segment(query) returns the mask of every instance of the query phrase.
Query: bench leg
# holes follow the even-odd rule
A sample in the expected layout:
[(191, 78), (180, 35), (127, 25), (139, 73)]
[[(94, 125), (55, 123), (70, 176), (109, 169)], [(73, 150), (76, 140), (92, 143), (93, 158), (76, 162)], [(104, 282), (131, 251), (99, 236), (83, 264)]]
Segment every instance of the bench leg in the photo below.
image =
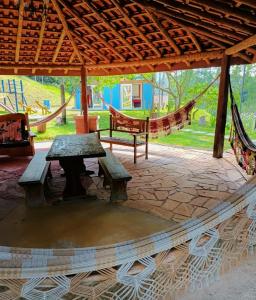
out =
[(145, 150), (145, 159), (148, 159), (148, 144), (146, 141)]
[(50, 162), (47, 174), (48, 179), (49, 178), (53, 178), (51, 170), (51, 164)]
[(46, 203), (44, 192), (44, 185), (40, 184), (32, 184), (34, 185), (30, 185), (24, 186), (25, 192), (26, 203), (28, 207), (36, 207), (45, 205)]
[(99, 166), (98, 177), (100, 177), (105, 174), (104, 173), (102, 166), (101, 167), (100, 163), (98, 163)]
[(113, 202), (117, 201), (126, 200), (128, 199), (127, 190), (127, 181), (112, 181), (111, 186), (111, 195), (110, 200)]

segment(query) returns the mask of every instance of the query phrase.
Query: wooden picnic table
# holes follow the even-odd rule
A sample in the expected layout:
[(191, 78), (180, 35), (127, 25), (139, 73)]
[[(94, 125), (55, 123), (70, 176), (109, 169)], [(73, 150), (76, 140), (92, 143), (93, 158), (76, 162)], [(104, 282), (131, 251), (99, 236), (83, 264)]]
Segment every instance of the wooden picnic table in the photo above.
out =
[(85, 168), (83, 161), (84, 158), (102, 157), (107, 155), (101, 144), (96, 134), (92, 133), (90, 134), (85, 134), (63, 135), (57, 136), (54, 140), (52, 145), (46, 157), (46, 161), (58, 160), (61, 166), (64, 170), (66, 178), (66, 183), (65, 188), (63, 194), (63, 198), (67, 198), (84, 195), (86, 191), (81, 182), (81, 178), (80, 177)]

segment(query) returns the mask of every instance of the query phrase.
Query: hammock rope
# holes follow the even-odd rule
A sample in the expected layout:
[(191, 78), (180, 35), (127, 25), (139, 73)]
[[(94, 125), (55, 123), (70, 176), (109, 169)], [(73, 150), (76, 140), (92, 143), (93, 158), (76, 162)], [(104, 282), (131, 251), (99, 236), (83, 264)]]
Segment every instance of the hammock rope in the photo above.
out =
[[(209, 89), (219, 78), (221, 74), (218, 74), (214, 80), (198, 95), (182, 107), (177, 110), (166, 115), (158, 118), (153, 118), (149, 120), (149, 131), (151, 138), (158, 138), (160, 133), (165, 135), (169, 135), (174, 128), (178, 130), (184, 127), (184, 125), (191, 123), (191, 112), (193, 108), (196, 104), (197, 100), (203, 96)], [(108, 107), (110, 112), (115, 118), (119, 118), (128, 122), (136, 120), (136, 118), (131, 117), (124, 114), (117, 110), (112, 106), (108, 104), (102, 99), (104, 105)]]
[(238, 164), (245, 170), (248, 175), (254, 175), (256, 172), (255, 164), (256, 156), (256, 145), (252, 141), (246, 132), (243, 125), (233, 93), (230, 78), (229, 79), (229, 86), (231, 102), (231, 108), (232, 124), (230, 132), (230, 143), (236, 157)]
[(39, 120), (32, 123), (30, 123), (30, 127), (34, 127), (42, 125), (54, 119), (55, 118), (66, 108), (74, 94), (74, 91), (72, 91), (70, 96), (68, 100), (69, 101), (67, 101), (59, 107), (56, 111), (42, 119)]

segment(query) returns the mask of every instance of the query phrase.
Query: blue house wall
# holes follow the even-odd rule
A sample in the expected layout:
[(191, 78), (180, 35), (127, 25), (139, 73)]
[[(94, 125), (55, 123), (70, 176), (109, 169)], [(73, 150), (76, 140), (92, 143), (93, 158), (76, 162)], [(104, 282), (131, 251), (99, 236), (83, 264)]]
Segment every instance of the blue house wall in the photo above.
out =
[[(116, 84), (113, 88), (108, 87), (104, 87), (103, 92), (103, 96), (104, 100), (106, 103), (111, 105), (117, 109), (120, 110), (122, 109), (121, 96), (121, 91), (120, 84)], [(142, 86), (142, 105), (141, 109), (152, 109), (153, 103), (153, 88), (152, 84), (148, 83), (143, 83)], [(81, 93), (80, 89), (77, 89), (75, 97), (75, 108), (77, 109), (81, 109), (81, 105), (80, 101), (81, 97)], [(105, 110), (108, 108), (104, 105), (103, 108)]]
[(75, 98), (75, 108), (80, 110), (81, 108), (81, 92), (80, 88), (78, 88), (76, 89)]
[(143, 83), (142, 86), (142, 96), (143, 104), (142, 102), (143, 109), (149, 110), (147, 109), (152, 109), (153, 103), (153, 88), (152, 84), (148, 83)]

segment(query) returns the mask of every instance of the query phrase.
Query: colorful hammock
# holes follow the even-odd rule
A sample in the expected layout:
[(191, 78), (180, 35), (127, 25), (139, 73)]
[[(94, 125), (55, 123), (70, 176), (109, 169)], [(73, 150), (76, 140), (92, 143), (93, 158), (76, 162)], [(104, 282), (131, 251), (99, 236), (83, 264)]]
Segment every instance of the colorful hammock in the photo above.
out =
[[(158, 138), (160, 134), (165, 135), (169, 135), (174, 129), (178, 130), (184, 127), (184, 125), (191, 123), (191, 112), (196, 103), (197, 100), (204, 95), (209, 88), (216, 82), (220, 75), (218, 75), (203, 91), (192, 100), (185, 105), (174, 112), (172, 112), (163, 117), (151, 119), (149, 121), (149, 133), (152, 138)], [(123, 124), (127, 123), (128, 124), (136, 121), (136, 119), (126, 115), (117, 110), (112, 106), (104, 102), (105, 106), (109, 106), (109, 110), (112, 116), (121, 120)]]
[(30, 123), (30, 127), (33, 127), (42, 125), (52, 120), (58, 116), (66, 107), (69, 103), (71, 99), (74, 94), (74, 92), (72, 92), (69, 99), (56, 110), (56, 111), (44, 118), (39, 120), (32, 123)]
[(245, 130), (234, 98), (232, 89), (230, 81), (229, 83), (231, 102), (231, 106), (232, 124), (230, 134), (230, 143), (232, 148), (233, 148), (236, 159), (239, 165), (245, 170), (248, 175), (254, 175), (256, 172), (255, 168), (256, 162), (255, 164), (256, 154), (256, 146), (251, 140), (247, 134)]

